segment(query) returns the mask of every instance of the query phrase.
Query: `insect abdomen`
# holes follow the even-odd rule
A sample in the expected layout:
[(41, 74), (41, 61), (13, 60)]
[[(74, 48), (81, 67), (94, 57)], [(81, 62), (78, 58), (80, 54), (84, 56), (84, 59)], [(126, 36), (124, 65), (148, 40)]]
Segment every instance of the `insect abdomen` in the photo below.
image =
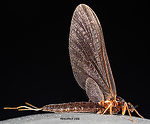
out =
[(90, 102), (71, 102), (69, 103), (55, 104), (51, 104), (43, 106), (42, 109), (43, 111), (56, 112), (56, 113), (59, 112), (57, 113), (66, 112), (91, 112), (95, 113), (100, 109), (100, 105), (98, 103)]

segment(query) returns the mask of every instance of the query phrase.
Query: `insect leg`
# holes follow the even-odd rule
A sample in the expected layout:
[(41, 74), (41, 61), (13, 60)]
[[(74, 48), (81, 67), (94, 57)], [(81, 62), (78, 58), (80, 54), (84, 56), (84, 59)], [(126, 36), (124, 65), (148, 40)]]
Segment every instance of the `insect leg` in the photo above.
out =
[(112, 104), (110, 107), (110, 113), (112, 116)]
[(122, 110), (122, 115), (124, 115), (126, 113), (127, 103), (125, 102), (123, 107)]
[(128, 106), (126, 102), (126, 106), (130, 117), (133, 122), (135, 122), (135, 120), (133, 120)]
[[(136, 107), (132, 107), (132, 108), (131, 112), (135, 111), (139, 117), (140, 116), (141, 118), (145, 118), (143, 116), (139, 114), (139, 112), (134, 108)], [(128, 105), (130, 106), (134, 106), (129, 102)]]
[(135, 108), (134, 110), (137, 114), (139, 116), (142, 118), (145, 118), (143, 116), (139, 114), (139, 113)]
[(111, 102), (109, 105), (102, 114), (105, 114), (106, 112), (110, 107), (111, 106), (112, 106)]

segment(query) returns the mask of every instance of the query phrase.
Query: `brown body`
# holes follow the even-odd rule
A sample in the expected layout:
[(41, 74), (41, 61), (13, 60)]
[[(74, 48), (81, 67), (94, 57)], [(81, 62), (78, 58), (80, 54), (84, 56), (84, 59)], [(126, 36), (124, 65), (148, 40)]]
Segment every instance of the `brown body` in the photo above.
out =
[[(99, 113), (103, 113), (104, 111), (108, 106), (107, 104), (101, 105), (99, 103), (89, 102), (71, 102), (69, 103), (55, 104), (51, 104), (43, 106), (41, 109), (42, 111), (46, 111), (58, 113), (62, 113), (67, 112), (67, 113), (72, 112), (77, 112), (81, 113), (82, 112), (97, 113), (99, 110)], [(121, 106), (117, 106), (112, 108), (113, 110), (113, 114), (117, 114), (121, 109)], [(108, 110), (107, 113), (109, 112)]]
[[(55, 104), (51, 104), (43, 106), (41, 109), (42, 111), (46, 111), (58, 113), (71, 112), (82, 112), (97, 113), (97, 112), (102, 114), (106, 109), (109, 105), (109, 103), (103, 102), (105, 103), (99, 102), (95, 103), (97, 102), (71, 102), (69, 103)], [(117, 96), (117, 105), (114, 105), (112, 108), (112, 114), (116, 114), (120, 111), (121, 111), (125, 102), (123, 98), (122, 100), (122, 98)], [(110, 113), (109, 109), (106, 113)]]
[(46, 105), (41, 108), (43, 112), (44, 111), (54, 112), (58, 113), (57, 112), (59, 113), (70, 112), (88, 112), (95, 113), (99, 111), (101, 109), (103, 109), (103, 107), (97, 103), (91, 102), (70, 102), (70, 103), (54, 104), (52, 104)]

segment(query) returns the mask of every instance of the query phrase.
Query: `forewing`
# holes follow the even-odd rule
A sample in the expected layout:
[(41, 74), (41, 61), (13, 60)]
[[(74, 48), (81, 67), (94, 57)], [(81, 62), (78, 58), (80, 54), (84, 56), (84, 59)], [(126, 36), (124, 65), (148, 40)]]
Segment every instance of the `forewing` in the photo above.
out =
[(103, 35), (101, 26), (96, 15), (92, 9), (86, 5), (84, 4), (80, 4), (75, 10), (72, 18), (70, 30), (69, 41), (69, 50), (71, 63), (74, 76), (81, 88), (85, 89), (86, 80), (90, 77), (91, 78), (97, 83), (104, 95), (105, 99), (109, 97), (113, 98), (116, 94), (116, 90), (114, 81), (110, 66), (108, 59), (107, 54), (105, 47)]

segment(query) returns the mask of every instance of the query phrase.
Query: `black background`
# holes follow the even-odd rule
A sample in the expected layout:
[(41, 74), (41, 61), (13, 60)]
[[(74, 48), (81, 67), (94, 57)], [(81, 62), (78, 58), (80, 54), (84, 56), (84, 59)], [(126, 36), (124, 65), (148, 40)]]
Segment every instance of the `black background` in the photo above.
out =
[(70, 24), (73, 12), (77, 5), (81, 3), (84, 3), (90, 6), (96, 13), (102, 25), (106, 47), (111, 65), (117, 88), (117, 94), (122, 97), (127, 101), (139, 106), (137, 109), (146, 118), (150, 118), (149, 81), (150, 77), (149, 68), (150, 70), (149, 59), (149, 54), (150, 50), (149, 43), (150, 39), (149, 38), (149, 3), (133, 1), (127, 2), (114, 2), (99, 0), (99, 2), (92, 0), (78, 0), (58, 1), (48, 2), (36, 0), (37, 1), (28, 1), (8, 1), (7, 6), (4, 12), (4, 16), (2, 25), (5, 27), (3, 31), (4, 35), (2, 35), (3, 41), (1, 38), (0, 53), (0, 80), (1, 84), (0, 95), (0, 118), (1, 120), (20, 116), (34, 114), (43, 112), (23, 111), (22, 113), (15, 110), (3, 110), (3, 106), (15, 106), (24, 105), (24, 102), (28, 102), (38, 107), (48, 104), (79, 101), (87, 101), (88, 99), (84, 91), (79, 87), (74, 78), (72, 73), (69, 56), (68, 47), (68, 41)]

